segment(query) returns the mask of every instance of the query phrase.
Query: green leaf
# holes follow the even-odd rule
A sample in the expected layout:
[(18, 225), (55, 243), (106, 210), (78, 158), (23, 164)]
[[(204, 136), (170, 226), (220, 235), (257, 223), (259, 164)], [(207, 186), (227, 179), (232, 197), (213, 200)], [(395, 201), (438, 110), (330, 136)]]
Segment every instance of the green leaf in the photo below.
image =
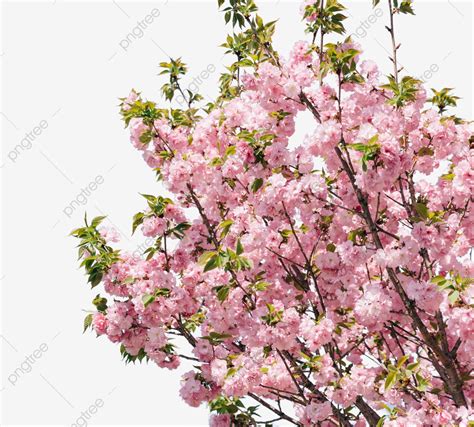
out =
[(153, 139), (153, 133), (150, 131), (146, 131), (142, 133), (139, 138), (140, 142), (146, 145), (147, 144)]
[(219, 157), (215, 157), (210, 161), (209, 165), (213, 167), (220, 166), (222, 166), (224, 163), (223, 159), (222, 159)]
[(428, 219), (429, 213), (428, 207), (427, 207), (425, 203), (421, 203), (417, 202), (416, 204), (415, 202), (415, 210), (422, 219), (424, 220)]
[(222, 229), (220, 237), (222, 238), (226, 236), (229, 232), (231, 227), (233, 224), (233, 220), (229, 219), (224, 221), (219, 224), (219, 228), (221, 228)]
[(261, 178), (256, 178), (253, 182), (251, 186), (251, 190), (255, 193), (256, 192), (262, 187), (263, 183), (263, 179)]
[(421, 374), (417, 373), (416, 372), (415, 377), (416, 378), (418, 385), (417, 383), (416, 389), (422, 392), (426, 391), (430, 385), (430, 382), (424, 378)]
[(402, 356), (398, 361), (397, 364), (397, 368), (401, 368), (408, 360), (410, 356), (406, 355)]
[(95, 228), (100, 225), (102, 221), (107, 217), (105, 216), (98, 216), (93, 219), (91, 223), (91, 227)]
[(412, 7), (412, 0), (403, 0), (398, 8), (399, 12), (405, 14), (410, 14), (415, 15), (414, 11)]
[(92, 327), (93, 315), (94, 314), (89, 314), (85, 317), (84, 322), (84, 326), (83, 333), (85, 333), (88, 328), (91, 327)]
[(450, 93), (453, 89), (451, 88), (444, 88), (438, 91), (432, 88), (433, 96), (429, 99), (427, 101), (432, 103), (438, 107), (440, 113), (443, 113), (447, 107), (453, 107), (457, 105), (457, 100), (460, 99), (458, 96), (455, 96)]
[(387, 84), (381, 85), (381, 89), (386, 89), (392, 91), (393, 97), (387, 101), (388, 103), (399, 108), (415, 100), (418, 90), (421, 81), (412, 77), (408, 76), (403, 77), (402, 80), (397, 83), (393, 76), (388, 76), (389, 81)]
[(99, 293), (94, 299), (92, 302), (96, 307), (98, 311), (103, 312), (105, 312), (107, 309), (107, 299), (103, 297), (99, 296), (101, 295)]
[(446, 281), (446, 277), (441, 275), (440, 275), (433, 277), (431, 280), (431, 282), (435, 284), (440, 284), (438, 283), (442, 282)]
[(142, 301), (145, 308), (149, 305), (155, 301), (155, 296), (153, 295), (146, 294), (142, 296)]
[(244, 249), (241, 243), (240, 239), (238, 239), (237, 242), (236, 249), (236, 253), (237, 255), (241, 255), (244, 251)]
[(208, 341), (213, 345), (217, 345), (221, 343), (225, 340), (229, 338), (232, 338), (232, 335), (224, 333), (224, 334), (219, 333), (215, 332), (209, 332), (211, 333), (207, 336), (203, 336), (202, 339), (204, 339)]
[(409, 371), (413, 372), (420, 366), (420, 362), (413, 362), (415, 363), (411, 363), (407, 365), (406, 369)]
[(218, 267), (219, 265), (219, 258), (220, 258), (218, 254), (215, 254), (211, 256), (205, 265), (203, 271), (206, 272), (210, 271)]
[(390, 390), (396, 382), (397, 378), (397, 371), (389, 371), (385, 381), (385, 385), (384, 387), (386, 391)]
[(417, 155), (421, 157), (422, 156), (433, 156), (434, 152), (433, 148), (429, 147), (422, 147), (417, 153)]
[(459, 299), (460, 293), (458, 290), (455, 290), (449, 294), (448, 297), (449, 301), (453, 304)]
[(206, 265), (206, 264), (212, 256), (216, 254), (217, 253), (213, 251), (209, 251), (204, 253), (199, 257), (198, 264), (202, 266)]
[(270, 285), (270, 283), (263, 281), (259, 281), (253, 285), (253, 288), (257, 291), (265, 291)]
[(234, 146), (228, 146), (225, 152), (225, 159), (226, 159), (230, 156), (236, 154), (236, 147)]
[(101, 280), (102, 282), (103, 274), (100, 272), (96, 272), (98, 273), (94, 273), (89, 276), (89, 281), (91, 285), (91, 288), (93, 288), (100, 284)]
[(455, 177), (455, 174), (453, 173), (446, 173), (448, 174), (444, 174), (439, 177), (443, 180), (448, 181), (453, 181)]
[(228, 286), (221, 286), (214, 288), (217, 292), (217, 296), (218, 300), (222, 303), (223, 302), (227, 299), (228, 296), (230, 291), (230, 287)]
[(171, 293), (171, 291), (167, 288), (158, 288), (154, 293), (153, 295), (155, 298), (160, 297), (169, 297)]

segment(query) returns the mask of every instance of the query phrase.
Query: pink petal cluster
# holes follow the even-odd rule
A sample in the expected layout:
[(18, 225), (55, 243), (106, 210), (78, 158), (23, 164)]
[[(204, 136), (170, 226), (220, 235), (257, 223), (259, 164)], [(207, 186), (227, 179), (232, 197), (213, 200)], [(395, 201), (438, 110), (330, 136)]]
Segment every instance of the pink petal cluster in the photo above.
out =
[[(159, 134), (147, 145), (139, 140), (148, 127), (139, 117), (130, 122), (131, 140), (151, 168), (159, 168), (164, 184), (173, 197), (162, 216), (147, 215), (140, 228), (145, 237), (173, 239), (173, 244), (151, 254), (147, 261), (123, 254), (102, 279), (110, 300), (107, 310), (93, 316), (93, 329), (135, 356), (143, 352), (160, 366), (173, 369), (181, 363), (179, 334), (192, 350), (188, 352), (196, 368), (183, 376), (180, 396), (193, 407), (220, 397), (238, 398), (253, 394), (274, 404), (279, 395), (291, 397), (301, 425), (334, 425), (337, 410), (363, 414), (362, 402), (386, 417), (385, 426), (444, 426), (467, 425), (474, 392), (472, 377), (474, 346), (473, 293), (468, 279), (474, 272), (469, 255), (474, 239), (474, 215), (471, 198), (474, 182), (471, 150), (473, 125), (444, 117), (428, 105), (422, 88), (414, 101), (398, 109), (387, 103), (387, 93), (379, 87), (377, 66), (371, 61), (357, 63), (363, 83), (342, 85), (340, 98), (331, 77), (320, 84), (318, 73), (319, 56), (303, 42), (298, 42), (286, 60), (282, 58), (280, 68), (265, 61), (255, 73), (243, 77), (243, 93), (209, 112), (191, 126), (170, 126), (165, 119), (157, 119), (153, 125)], [(446, 353), (454, 353), (467, 408), (458, 407), (445, 389), (426, 338), (409, 313), (412, 306), (435, 343), (446, 339)], [(303, 140), (295, 140), (297, 117), (311, 112), (299, 96), (303, 92), (321, 117), (308, 126)], [(207, 255), (229, 250), (248, 261), (244, 268), (231, 263), (209, 266)], [(360, 146), (371, 140), (377, 145), (375, 156), (364, 159)], [(212, 426), (230, 426), (230, 414), (212, 415)], [(122, 108), (127, 109), (139, 98), (133, 91)], [(187, 225), (178, 239), (170, 230), (181, 224)], [(343, 168), (338, 150), (347, 161), (354, 181)], [(373, 226), (364, 222), (365, 208), (375, 220)], [(116, 239), (112, 231), (101, 231), (107, 242)], [(387, 385), (389, 372), (398, 370), (393, 384)], [(356, 426), (370, 425), (360, 418)]]

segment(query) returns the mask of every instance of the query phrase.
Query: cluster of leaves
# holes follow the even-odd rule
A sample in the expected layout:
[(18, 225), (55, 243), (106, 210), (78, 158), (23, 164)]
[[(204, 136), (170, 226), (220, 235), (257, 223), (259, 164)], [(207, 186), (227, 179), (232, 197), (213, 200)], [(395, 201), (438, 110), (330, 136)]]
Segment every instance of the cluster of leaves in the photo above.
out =
[[(80, 267), (84, 267), (88, 276), (88, 281), (93, 289), (102, 281), (104, 275), (114, 263), (118, 261), (120, 253), (109, 246), (101, 235), (97, 228), (106, 217), (104, 216), (95, 217), (89, 225), (86, 215), (84, 219), (85, 226), (72, 231), (71, 235), (81, 240), (78, 246), (78, 257), (81, 261)], [(92, 302), (95, 306), (98, 312), (106, 313), (107, 307), (107, 299), (97, 295)], [(85, 318), (83, 324), (83, 332), (92, 326), (93, 314), (89, 313)]]
[(320, 355), (308, 354), (305, 352), (300, 352), (300, 355), (303, 361), (301, 365), (302, 368), (306, 370), (317, 371), (321, 368), (322, 364), (321, 361), (323, 356)]
[(385, 85), (381, 85), (381, 88), (391, 91), (393, 95), (387, 102), (389, 104), (399, 108), (415, 100), (421, 81), (412, 77), (408, 76), (404, 76), (398, 83), (393, 75), (388, 77), (389, 82)]
[(228, 414), (232, 416), (232, 426), (243, 426), (252, 425), (254, 422), (254, 417), (258, 416), (257, 412), (258, 406), (250, 406), (247, 409), (240, 399), (220, 396), (208, 404), (210, 409), (210, 410), (219, 414)]
[(169, 297), (171, 292), (168, 288), (158, 288), (152, 293), (154, 294), (147, 294), (143, 295), (142, 300), (143, 304), (145, 308), (152, 303), (158, 298), (161, 297), (165, 297), (165, 298)]
[(265, 149), (271, 145), (276, 137), (274, 134), (266, 132), (265, 130), (257, 130), (249, 131), (246, 129), (241, 129), (235, 133), (235, 136), (242, 140), (246, 141), (249, 145), (252, 148), (256, 163), (261, 163), (262, 165), (266, 165), (265, 154)]
[(170, 58), (170, 62), (161, 62), (159, 65), (162, 70), (159, 74), (162, 75), (169, 75), (169, 82), (164, 84), (161, 88), (162, 93), (165, 97), (165, 99), (171, 101), (174, 97), (176, 91), (181, 89), (179, 85), (179, 81), (181, 77), (187, 73), (187, 66), (181, 60), (181, 58), (174, 59)]
[(387, 373), (384, 384), (385, 390), (389, 390), (393, 387), (399, 385), (405, 387), (413, 381), (414, 381), (413, 388), (422, 392), (426, 391), (430, 384), (420, 373), (420, 363), (418, 362), (408, 363), (410, 356), (404, 355), (399, 359), (395, 365), (390, 363), (387, 366)]
[[(221, 74), (220, 79), (220, 95), (217, 101), (219, 104), (226, 100), (234, 98), (239, 94), (241, 89), (240, 84), (241, 69), (249, 67), (256, 70), (261, 62), (268, 61), (278, 64), (278, 57), (272, 46), (272, 38), (274, 34), (276, 21), (273, 21), (265, 23), (260, 16), (256, 14), (258, 9), (253, 0), (229, 0), (228, 4), (222, 9), (226, 23), (231, 23), (234, 30), (238, 27), (242, 32), (227, 36), (226, 41), (221, 46), (226, 49), (226, 54), (232, 54), (236, 56), (236, 61), (227, 67), (228, 72)], [(226, 0), (218, 0), (219, 9), (226, 4)]]
[(457, 274), (452, 274), (448, 276), (441, 276), (443, 275), (436, 276), (431, 279), (431, 282), (437, 285), (440, 290), (448, 292), (448, 298), (452, 304), (456, 303), (459, 299), (462, 293), (466, 291), (474, 282), (474, 278), (464, 278)]
[(214, 331), (209, 333), (209, 335), (201, 337), (204, 339), (208, 341), (214, 346), (218, 345), (222, 343), (226, 340), (233, 337), (229, 334), (222, 334)]
[(270, 111), (269, 116), (274, 118), (276, 119), (278, 124), (287, 117), (291, 115), (292, 114), (281, 109), (280, 110), (271, 112)]
[(226, 49), (225, 54), (232, 54), (238, 59), (226, 68), (230, 73), (222, 73), (220, 77), (220, 87), (221, 99), (222, 101), (236, 97), (240, 92), (240, 69), (247, 67), (252, 67), (256, 68), (258, 65), (258, 57), (250, 53), (252, 39), (247, 31), (238, 34), (228, 35), (225, 42), (220, 46)]
[(167, 110), (157, 108), (156, 103), (149, 101), (145, 101), (141, 98), (139, 93), (137, 93), (138, 99), (132, 103), (128, 103), (125, 98), (121, 98), (120, 112), (127, 128), (132, 118), (141, 118), (144, 124), (151, 127), (153, 126), (155, 120), (157, 120), (167, 115)]
[(234, 146), (231, 146), (227, 147), (223, 156), (221, 157), (216, 157), (211, 160), (210, 165), (213, 166), (222, 166), (230, 156), (235, 154), (236, 152), (236, 147)]
[[(148, 126), (148, 130), (142, 133), (140, 140), (143, 144), (147, 144), (159, 136), (156, 131), (154, 124), (155, 120), (163, 119), (167, 120), (172, 129), (181, 126), (191, 127), (199, 118), (198, 110), (194, 108), (189, 108), (185, 110), (172, 108), (168, 109), (158, 108), (155, 102), (143, 100), (139, 93), (137, 93), (138, 98), (134, 101), (130, 102), (125, 98), (120, 98), (121, 102), (120, 107), (120, 113), (127, 128), (130, 122), (134, 118), (138, 118), (142, 119), (144, 124)], [(193, 101), (200, 99), (198, 95), (193, 93)], [(169, 152), (162, 153), (162, 155), (168, 156), (174, 154)]]
[[(157, 197), (152, 195), (142, 194), (142, 195), (147, 201), (149, 209), (147, 212), (139, 212), (133, 216), (132, 231), (132, 235), (140, 224), (141, 225), (146, 218), (153, 217), (163, 218), (165, 212), (166, 206), (173, 203), (171, 199), (160, 196)], [(167, 235), (171, 235), (175, 237), (180, 239), (184, 237), (184, 232), (190, 227), (190, 223), (184, 222), (180, 223), (173, 227), (168, 229), (166, 232)]]
[[(393, 0), (393, 12), (395, 13), (410, 14), (414, 15), (415, 14), (413, 8), (413, 0)], [(376, 7), (380, 2), (380, 0), (373, 0), (373, 6)]]
[(155, 216), (161, 218), (163, 217), (167, 205), (173, 203), (171, 199), (158, 196), (158, 197), (151, 195), (141, 194), (147, 201), (149, 209), (146, 213), (142, 212), (135, 214), (133, 218), (132, 229), (132, 235), (138, 226), (142, 224), (145, 219), (151, 217)]
[(446, 212), (442, 210), (438, 211), (430, 211), (427, 204), (427, 201), (422, 198), (418, 198), (418, 200), (413, 204), (413, 208), (414, 214), (410, 218), (410, 222), (414, 223), (422, 221), (427, 223), (429, 225), (441, 222)]
[[(252, 13), (256, 12), (258, 9), (256, 5), (253, 0), (229, 0), (228, 5), (222, 10), (225, 14), (224, 17), (226, 24), (231, 20), (234, 27), (237, 25), (241, 28), (245, 25), (245, 21), (250, 17)], [(218, 7), (221, 8), (226, 2), (226, 0), (218, 0)]]
[(245, 68), (250, 68), (256, 70), (261, 62), (268, 60), (273, 61), (272, 56), (269, 56), (268, 51), (262, 47), (258, 39), (271, 40), (275, 30), (275, 22), (264, 23), (260, 18), (255, 21), (256, 34), (251, 28), (240, 33), (227, 36), (226, 42), (220, 46), (226, 49), (226, 54), (232, 54), (236, 56), (236, 61), (227, 67), (228, 73), (221, 74), (220, 79), (220, 96), (218, 100), (219, 102), (237, 97), (241, 90), (240, 81), (241, 70)]
[(343, 43), (329, 43), (325, 45), (325, 53), (326, 61), (320, 64), (320, 71), (323, 77), (328, 74), (329, 71), (332, 71), (339, 76), (341, 83), (363, 83), (363, 77), (357, 72), (355, 58), (360, 54), (360, 51), (353, 49), (344, 49), (345, 44), (351, 43), (351, 40), (349, 36)]
[(363, 153), (361, 160), (362, 168), (365, 171), (367, 171), (367, 161), (374, 161), (377, 157), (380, 151), (380, 145), (378, 142), (378, 135), (375, 135), (369, 139), (366, 143), (355, 143), (348, 145), (349, 148), (359, 152)]
[(204, 265), (204, 272), (210, 271), (217, 268), (220, 268), (226, 271), (237, 271), (248, 270), (253, 266), (250, 260), (242, 256), (244, 249), (239, 239), (237, 242), (235, 251), (229, 248), (206, 252), (201, 256), (199, 261), (200, 265)]
[(353, 242), (354, 245), (361, 246), (365, 245), (367, 241), (367, 231), (365, 227), (359, 227), (359, 228), (352, 230), (348, 233), (348, 240)]
[(71, 235), (79, 239), (78, 250), (78, 258), (82, 260), (80, 266), (85, 268), (88, 278), (88, 283), (90, 283), (92, 288), (98, 285), (106, 272), (113, 264), (119, 260), (119, 252), (110, 247), (100, 233), (97, 228), (106, 217), (102, 216), (95, 217), (89, 225), (87, 216), (84, 217), (85, 226), (72, 231)]
[[(196, 118), (197, 109), (192, 108), (192, 104), (203, 99), (202, 95), (196, 92), (191, 91), (188, 87), (184, 92), (179, 83), (188, 70), (186, 65), (180, 58), (174, 59), (170, 58), (170, 62), (161, 62), (159, 65), (162, 70), (159, 75), (169, 75), (169, 81), (162, 86), (161, 90), (167, 101), (172, 101), (175, 96), (176, 91), (179, 91), (186, 102), (188, 106), (188, 110), (186, 112), (182, 110), (172, 110), (172, 114), (176, 116), (180, 116), (183, 121), (183, 117), (190, 116), (189, 118)], [(190, 120), (189, 124), (191, 125), (195, 120)]]
[(139, 362), (141, 363), (144, 359), (146, 363), (150, 360), (148, 356), (143, 348), (141, 348), (137, 354), (138, 355), (133, 355), (128, 352), (123, 344), (120, 347), (120, 352), (122, 356), (122, 357), (126, 364), (131, 363)]
[[(229, 0), (229, 5), (223, 9), (226, 24), (232, 20), (232, 28), (238, 27), (241, 29), (247, 26), (249, 27), (242, 33), (235, 35), (230, 45), (224, 47), (228, 48), (242, 60), (253, 55), (261, 61), (268, 60), (274, 61), (277, 59), (276, 54), (271, 45), (275, 27), (276, 21), (265, 23), (261, 17), (255, 13), (258, 9), (253, 0)], [(225, 4), (225, 0), (218, 0), (219, 7)], [(227, 45), (230, 41), (228, 37)]]
[(205, 319), (205, 315), (203, 311), (199, 310), (199, 311), (192, 315), (186, 318), (186, 319), (183, 326), (187, 331), (191, 332), (195, 332), (199, 326), (203, 323)]
[[(144, 362), (148, 363), (150, 359), (144, 348), (141, 348), (136, 355), (133, 355), (127, 351), (123, 343), (120, 347), (120, 351), (122, 358), (126, 364), (132, 363), (146, 361)], [(175, 347), (172, 343), (168, 343), (163, 347), (159, 350), (169, 355), (176, 355)]]
[[(142, 195), (147, 201), (148, 207), (149, 209), (145, 212), (139, 212), (134, 215), (132, 226), (132, 235), (138, 227), (142, 224), (146, 218), (154, 217), (163, 218), (165, 212), (166, 206), (173, 203), (171, 199), (159, 196), (157, 197), (152, 195), (142, 194)], [(184, 222), (171, 226), (171, 222), (167, 222), (168, 226), (163, 235), (157, 238), (154, 245), (144, 250), (147, 255), (146, 260), (151, 259), (155, 253), (161, 250), (162, 244), (162, 237), (171, 236), (180, 239), (182, 239), (186, 230), (190, 227), (190, 223)]]
[(283, 310), (277, 310), (274, 306), (273, 304), (265, 304), (267, 305), (268, 313), (264, 316), (262, 318), (263, 321), (270, 326), (274, 326), (278, 324), (283, 318)]
[(451, 94), (452, 88), (444, 88), (440, 90), (431, 89), (433, 93), (432, 97), (427, 100), (432, 103), (438, 107), (440, 113), (444, 113), (447, 107), (453, 107), (457, 105), (457, 101), (459, 97)]
[[(92, 302), (96, 308), (97, 312), (99, 312), (105, 314), (107, 311), (108, 306), (107, 305), (107, 299), (98, 294), (93, 300)], [(84, 326), (83, 331), (85, 333), (88, 328), (92, 327), (93, 317), (93, 315), (94, 314), (90, 313), (85, 317), (83, 325)]]
[(337, 33), (338, 34), (345, 34), (345, 29), (343, 23), (343, 21), (348, 18), (342, 13), (346, 8), (336, 0), (318, 0), (315, 2), (306, 6), (304, 13), (304, 20), (315, 15), (317, 19), (307, 23), (306, 32), (313, 34), (313, 40), (319, 31), (323, 34)]

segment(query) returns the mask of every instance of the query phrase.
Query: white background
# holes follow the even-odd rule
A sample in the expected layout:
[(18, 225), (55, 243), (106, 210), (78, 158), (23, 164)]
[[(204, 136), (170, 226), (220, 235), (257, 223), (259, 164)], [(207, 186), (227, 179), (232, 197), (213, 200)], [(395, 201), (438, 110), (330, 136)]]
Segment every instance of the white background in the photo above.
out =
[[(3, 2), (1, 63), (3, 75), (1, 116), (2, 134), (2, 270), (0, 274), (2, 294), (1, 318), (2, 322), (1, 425), (71, 425), (99, 397), (105, 403), (89, 422), (96, 424), (202, 425), (207, 423), (207, 410), (189, 408), (178, 398), (179, 374), (148, 365), (123, 365), (117, 346), (90, 333), (82, 335), (82, 321), (96, 293), (88, 288), (82, 271), (77, 268), (75, 242), (67, 236), (72, 228), (81, 224), (84, 210), (91, 216), (105, 213), (123, 234), (123, 246), (133, 251), (144, 239), (130, 239), (130, 218), (145, 205), (138, 192), (156, 194), (161, 191), (151, 171), (128, 142), (128, 134), (118, 116), (118, 97), (126, 96), (132, 86), (151, 99), (159, 99), (158, 63), (168, 56), (181, 57), (190, 67), (188, 83), (210, 64), (217, 69), (199, 88), (209, 100), (216, 95), (216, 83), (223, 68), (223, 50), (217, 46), (224, 41), (227, 31), (215, 2), (188, 1), (124, 2), (56, 2)], [(462, 117), (472, 118), (472, 8), (471, 3), (454, 1), (415, 2), (417, 17), (401, 17), (396, 23), (398, 38), (402, 43), (399, 59), (409, 74), (419, 78), (430, 68), (436, 72), (424, 76), (429, 87), (454, 87), (461, 98), (457, 111)], [(367, 58), (374, 59), (386, 73), (391, 71), (386, 50), (391, 45), (384, 29), (388, 16), (384, 0), (380, 6), (384, 12), (362, 37), (361, 24), (371, 13), (371, 0), (346, 2), (351, 16), (346, 25), (350, 33), (357, 30)], [(265, 20), (280, 18), (274, 45), (285, 55), (295, 40), (305, 38), (299, 16), (299, 3), (279, 1), (261, 2), (261, 14)], [(105, 181), (69, 218), (63, 211), (98, 174)], [(159, 9), (160, 16), (124, 50), (124, 39), (153, 8)], [(49, 348), (32, 366), (31, 372), (18, 375), (15, 386), (8, 381), (12, 374), (42, 343)], [(44, 119), (48, 127), (33, 141), (30, 149), (18, 147), (26, 132), (31, 132)], [(310, 124), (301, 118), (297, 135), (302, 136)]]

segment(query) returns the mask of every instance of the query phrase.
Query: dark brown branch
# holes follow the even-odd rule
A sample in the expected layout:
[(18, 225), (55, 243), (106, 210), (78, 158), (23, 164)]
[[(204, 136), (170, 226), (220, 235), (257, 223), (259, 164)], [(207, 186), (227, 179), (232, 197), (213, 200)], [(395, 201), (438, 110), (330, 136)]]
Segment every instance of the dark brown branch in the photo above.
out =
[(283, 419), (284, 419), (295, 425), (299, 426), (303, 425), (299, 422), (295, 420), (283, 412), (276, 408), (271, 405), (263, 399), (253, 393), (249, 393), (248, 395), (255, 400), (265, 407), (270, 410)]

